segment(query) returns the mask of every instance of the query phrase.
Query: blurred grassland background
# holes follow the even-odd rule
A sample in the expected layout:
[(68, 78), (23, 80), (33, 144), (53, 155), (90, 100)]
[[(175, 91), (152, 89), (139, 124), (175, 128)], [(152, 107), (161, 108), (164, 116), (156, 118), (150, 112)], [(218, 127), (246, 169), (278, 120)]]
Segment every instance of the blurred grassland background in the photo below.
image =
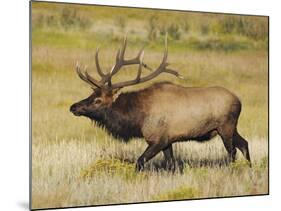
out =
[[(215, 197), (258, 194), (264, 194), (268, 192), (268, 41), (268, 17), (247, 16), (140, 9), (68, 4), (32, 2), (32, 148), (32, 207), (36, 208), (136, 202), (147, 201)], [(91, 74), (98, 77), (95, 71), (94, 56), (96, 48), (100, 46), (100, 62), (104, 71), (109, 71), (114, 62), (116, 53), (126, 33), (128, 37), (127, 58), (134, 57), (141, 47), (145, 46), (144, 62), (155, 68), (161, 63), (164, 47), (164, 38), (167, 31), (168, 35), (169, 60), (172, 68), (178, 70), (186, 79), (182, 80), (164, 74), (148, 83), (126, 88), (122, 91), (127, 91), (139, 89), (157, 81), (167, 80), (186, 86), (222, 86), (234, 92), (242, 100), (242, 111), (238, 127), (239, 131), (249, 142), (254, 167), (250, 170), (239, 153), (236, 164), (227, 164), (225, 158), (226, 152), (219, 137), (204, 144), (189, 142), (175, 144), (175, 153), (178, 160), (184, 163), (183, 173), (172, 174), (161, 169), (162, 153), (148, 163), (144, 173), (138, 174), (134, 173), (134, 162), (147, 146), (144, 140), (134, 140), (126, 145), (109, 136), (103, 129), (98, 128), (87, 119), (74, 117), (69, 111), (70, 105), (86, 97), (91, 93), (91, 89), (77, 77), (74, 68), (77, 61), (88, 67)], [(126, 67), (112, 81), (120, 81), (134, 78), (137, 67)], [(149, 72), (144, 70), (144, 75)]]

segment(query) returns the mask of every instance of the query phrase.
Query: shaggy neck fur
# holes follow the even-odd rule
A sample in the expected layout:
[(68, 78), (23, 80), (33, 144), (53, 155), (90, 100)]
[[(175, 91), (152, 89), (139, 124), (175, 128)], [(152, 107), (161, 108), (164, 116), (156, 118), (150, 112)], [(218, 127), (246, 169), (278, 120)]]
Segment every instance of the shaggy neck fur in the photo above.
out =
[(116, 100), (111, 107), (106, 107), (102, 108), (97, 111), (90, 113), (88, 117), (93, 120), (97, 122), (98, 125), (105, 128), (115, 137), (126, 142), (133, 138), (138, 138), (142, 137), (141, 127), (144, 117), (141, 109), (137, 107), (137, 95), (134, 93), (126, 93), (124, 94), (120, 94)]

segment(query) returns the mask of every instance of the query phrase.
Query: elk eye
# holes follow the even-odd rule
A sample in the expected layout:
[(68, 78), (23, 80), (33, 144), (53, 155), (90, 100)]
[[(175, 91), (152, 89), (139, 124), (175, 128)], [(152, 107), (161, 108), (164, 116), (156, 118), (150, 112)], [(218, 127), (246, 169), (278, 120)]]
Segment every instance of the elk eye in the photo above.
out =
[(100, 99), (96, 99), (94, 102), (94, 104), (99, 104), (103, 101)]

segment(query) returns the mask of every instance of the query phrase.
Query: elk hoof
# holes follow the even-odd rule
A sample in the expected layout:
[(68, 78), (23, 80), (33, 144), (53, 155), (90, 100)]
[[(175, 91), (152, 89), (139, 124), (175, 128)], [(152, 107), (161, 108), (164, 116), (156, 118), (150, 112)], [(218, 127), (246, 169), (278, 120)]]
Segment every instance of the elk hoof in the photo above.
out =
[(175, 161), (170, 161), (166, 162), (166, 170), (171, 171), (173, 173), (174, 173), (176, 168)]
[(139, 161), (136, 163), (135, 171), (138, 172), (140, 172), (144, 170), (144, 163)]

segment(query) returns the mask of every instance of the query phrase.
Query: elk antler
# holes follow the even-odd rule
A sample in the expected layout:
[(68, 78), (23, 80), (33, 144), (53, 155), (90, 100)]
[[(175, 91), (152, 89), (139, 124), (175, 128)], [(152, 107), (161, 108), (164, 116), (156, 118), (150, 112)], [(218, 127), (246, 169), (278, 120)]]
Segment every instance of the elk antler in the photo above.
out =
[[(139, 52), (135, 58), (127, 60), (124, 57), (127, 44), (127, 37), (125, 37), (122, 47), (117, 51), (116, 60), (115, 64), (114, 64), (109, 73), (105, 74), (101, 69), (99, 63), (98, 57), (99, 49), (96, 49), (95, 60), (97, 71), (101, 78), (101, 80), (99, 81), (90, 76), (87, 72), (85, 67), (85, 75), (81, 72), (79, 63), (76, 67), (76, 70), (80, 78), (92, 86), (98, 87), (98, 88), (111, 90), (125, 87), (148, 81), (156, 77), (163, 72), (171, 74), (183, 79), (183, 77), (177, 71), (167, 68), (168, 65), (167, 60), (168, 55), (167, 38), (166, 34), (165, 43), (165, 49), (163, 58), (161, 63), (157, 69), (153, 71), (150, 67), (143, 63), (144, 51), (142, 47)], [(112, 76), (119, 72), (122, 67), (128, 65), (133, 65), (135, 64), (139, 64), (137, 75), (135, 79), (123, 82), (115, 83), (117, 84), (112, 84), (111, 80)], [(141, 78), (142, 66), (152, 71), (151, 73)]]
[(84, 67), (85, 75), (81, 72), (81, 68), (78, 62), (77, 61), (76, 67), (76, 71), (79, 77), (84, 81), (93, 87), (97, 87), (102, 88), (103, 86), (103, 84), (99, 81), (98, 81), (90, 76), (87, 72), (87, 67)]

